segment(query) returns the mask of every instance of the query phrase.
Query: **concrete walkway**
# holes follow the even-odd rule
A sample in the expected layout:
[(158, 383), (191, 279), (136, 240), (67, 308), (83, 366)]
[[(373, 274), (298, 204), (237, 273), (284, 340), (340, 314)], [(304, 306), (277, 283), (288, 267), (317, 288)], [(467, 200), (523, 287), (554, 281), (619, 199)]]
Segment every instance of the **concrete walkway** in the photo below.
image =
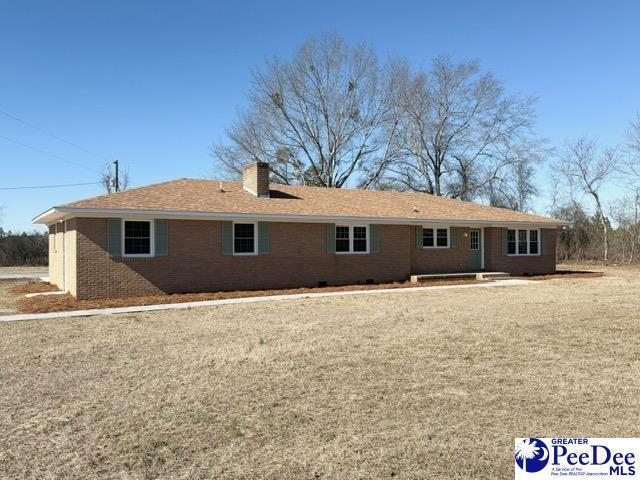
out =
[(505, 280), (498, 280), (484, 284), (477, 284), (455, 285), (415, 287), (388, 289), (346, 291), (265, 296), (203, 301), (180, 303), (98, 309), (34, 314), (21, 314), (0, 316), (0, 322), (62, 318), (129, 313), (146, 312), (220, 306), (225, 305), (254, 303), (332, 297), (340, 297), (404, 293), (420, 292), (449, 289), (484, 288), (489, 288), (526, 285), (531, 285), (536, 283), (535, 281), (516, 279), (509, 279)]

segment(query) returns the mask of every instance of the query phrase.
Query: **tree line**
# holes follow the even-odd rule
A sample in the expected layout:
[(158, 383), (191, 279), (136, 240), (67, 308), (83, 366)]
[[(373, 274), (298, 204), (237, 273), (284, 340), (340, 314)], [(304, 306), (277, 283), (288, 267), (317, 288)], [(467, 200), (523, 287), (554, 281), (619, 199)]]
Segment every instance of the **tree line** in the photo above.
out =
[[(308, 39), (289, 60), (275, 57), (252, 73), (247, 106), (226, 129), (226, 138), (210, 147), (217, 166), (231, 176), (240, 177), (242, 166), (256, 160), (271, 163), (272, 181), (288, 184), (422, 192), (522, 211), (531, 211), (533, 201), (541, 192), (534, 178), (543, 165), (550, 168), (549, 184), (555, 194), (547, 213), (573, 223), (559, 234), (558, 256), (563, 259), (637, 261), (640, 244), (639, 225), (640, 185), (640, 117), (630, 125), (625, 145), (604, 148), (588, 137), (565, 142), (564, 146), (556, 149), (535, 133), (536, 98), (509, 94), (501, 81), (475, 61), (455, 62), (448, 56), (436, 57), (427, 68), (419, 68), (399, 56), (381, 62), (373, 49), (365, 44), (350, 45), (336, 34)], [(609, 193), (614, 182), (615, 198)]]
[(0, 266), (33, 265), (47, 265), (48, 261), (48, 234), (35, 232), (12, 233), (11, 231), (4, 231), (0, 226)]

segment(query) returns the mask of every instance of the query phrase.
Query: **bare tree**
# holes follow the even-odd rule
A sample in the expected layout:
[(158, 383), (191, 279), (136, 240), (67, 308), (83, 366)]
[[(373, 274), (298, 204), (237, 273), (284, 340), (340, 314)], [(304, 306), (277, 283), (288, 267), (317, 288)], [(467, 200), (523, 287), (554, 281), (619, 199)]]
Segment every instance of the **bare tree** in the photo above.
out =
[(506, 96), (501, 82), (489, 73), (483, 72), (476, 61), (455, 64), (447, 56), (437, 58), (428, 72), (412, 72), (407, 62), (398, 62), (395, 67), (400, 71), (396, 75), (403, 112), (396, 143), (401, 158), (391, 169), (394, 178), (400, 188), (469, 200), (483, 194), (491, 182), (497, 179), (504, 168), (518, 162), (518, 156), (509, 154), (518, 149), (522, 154), (528, 145), (533, 145), (534, 99)]
[(632, 195), (625, 196), (615, 201), (610, 208), (611, 215), (617, 227), (615, 233), (613, 250), (618, 253), (619, 259), (624, 262), (631, 263), (637, 259), (637, 255), (640, 248), (640, 189), (636, 189)]
[(635, 119), (631, 121), (627, 133), (627, 141), (626, 145), (628, 149), (629, 154), (623, 167), (623, 171), (628, 174), (633, 175), (638, 180), (640, 180), (640, 113), (637, 113)]
[(608, 261), (609, 245), (609, 219), (605, 216), (600, 192), (603, 185), (616, 169), (618, 165), (618, 155), (615, 149), (610, 148), (602, 150), (594, 140), (584, 137), (572, 142), (567, 142), (563, 156), (555, 163), (554, 168), (560, 174), (570, 186), (575, 186), (593, 199), (596, 209), (596, 217), (601, 226), (603, 238), (604, 260)]
[(212, 146), (211, 155), (229, 172), (237, 176), (245, 163), (258, 160), (270, 162), (274, 180), (285, 183), (297, 183), (330, 187), (342, 187), (349, 183), (368, 189), (381, 181), (382, 174), (393, 158), (392, 139), (396, 131), (396, 110), (391, 100), (387, 70), (379, 66), (377, 58), (371, 48), (365, 45), (349, 46), (337, 35), (311, 39), (300, 47), (291, 62), (276, 58), (268, 62), (264, 69), (253, 74), (253, 80), (249, 98), (250, 105), (227, 130), (229, 142)]
[(530, 211), (532, 199), (540, 193), (535, 181), (535, 167), (543, 161), (552, 152), (543, 141), (534, 140), (521, 145), (516, 145), (510, 148), (505, 148), (502, 153), (501, 168), (487, 185), (485, 195), (488, 199), (490, 205), (520, 211)]
[[(98, 180), (100, 184), (104, 189), (106, 193), (113, 193), (115, 190), (115, 177), (112, 173), (111, 164), (107, 164), (102, 172), (99, 176)], [(129, 176), (128, 169), (120, 171), (118, 176), (119, 190), (126, 190), (130, 184), (130, 180)]]

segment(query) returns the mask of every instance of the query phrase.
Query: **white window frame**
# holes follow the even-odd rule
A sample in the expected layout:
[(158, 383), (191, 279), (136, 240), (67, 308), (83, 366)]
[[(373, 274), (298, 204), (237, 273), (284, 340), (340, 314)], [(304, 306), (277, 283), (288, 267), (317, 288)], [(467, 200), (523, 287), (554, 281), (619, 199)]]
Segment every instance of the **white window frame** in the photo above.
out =
[[(451, 242), (451, 235), (450, 226), (438, 225), (422, 225), (423, 232), (422, 239), (422, 249), (446, 249), (450, 248)], [(437, 246), (437, 229), (447, 229), (447, 246)], [(434, 246), (424, 246), (424, 230), (428, 229), (433, 230)]]
[[(155, 256), (155, 220), (153, 219), (150, 220), (145, 218), (123, 218), (121, 225), (121, 251), (122, 257), (133, 258), (147, 258)], [(150, 224), (150, 254), (125, 254), (125, 242), (126, 230), (125, 226), (126, 222), (146, 222)]]
[[(507, 256), (541, 256), (541, 229), (531, 228), (508, 228), (507, 230), (515, 230), (515, 253), (507, 253)], [(538, 242), (538, 253), (530, 253), (530, 231), (537, 231)], [(519, 253), (519, 231), (527, 231), (526, 238), (527, 253)]]
[[(342, 223), (335, 225), (334, 236), (334, 242), (337, 242), (337, 227), (348, 227), (349, 231), (349, 251), (343, 252), (338, 252), (335, 244), (334, 246), (335, 250), (335, 254), (340, 255), (366, 255), (370, 253), (370, 224), (352, 224)], [(353, 251), (354, 233), (354, 227), (364, 227), (366, 230), (366, 251)]]
[[(232, 224), (232, 252), (233, 256), (257, 256), (259, 244), (258, 239), (259, 232), (258, 231), (258, 222), (240, 221), (234, 221)], [(245, 225), (243, 224), (250, 224), (254, 225), (254, 252), (235, 252), (235, 224)]]

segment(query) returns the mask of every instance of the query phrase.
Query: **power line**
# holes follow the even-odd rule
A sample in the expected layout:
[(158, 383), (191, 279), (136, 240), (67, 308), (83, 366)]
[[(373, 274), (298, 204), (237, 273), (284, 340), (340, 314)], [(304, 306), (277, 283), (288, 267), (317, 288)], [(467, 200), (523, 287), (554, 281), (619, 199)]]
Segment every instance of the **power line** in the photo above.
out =
[(87, 149), (75, 143), (58, 136), (39, 127), (16, 116), (10, 113), (0, 109), (0, 113), (17, 121), (27, 126), (53, 138), (61, 142), (65, 143), (78, 149), (86, 153), (102, 159), (107, 161), (111, 160), (105, 156)]
[(3, 135), (0, 135), (0, 138), (4, 139), (15, 144), (31, 149), (40, 153), (72, 165), (83, 168), (95, 174), (96, 170), (90, 168), (83, 164), (69, 160), (52, 153), (46, 151), (34, 146), (26, 144), (20, 141), (7, 137)]
[(64, 184), (50, 185), (29, 186), (7, 187), (0, 187), (0, 190), (12, 190), (33, 189), (43, 189), (52, 188), (69, 187), (82, 186), (100, 184), (100, 182), (87, 182), (85, 183)]

